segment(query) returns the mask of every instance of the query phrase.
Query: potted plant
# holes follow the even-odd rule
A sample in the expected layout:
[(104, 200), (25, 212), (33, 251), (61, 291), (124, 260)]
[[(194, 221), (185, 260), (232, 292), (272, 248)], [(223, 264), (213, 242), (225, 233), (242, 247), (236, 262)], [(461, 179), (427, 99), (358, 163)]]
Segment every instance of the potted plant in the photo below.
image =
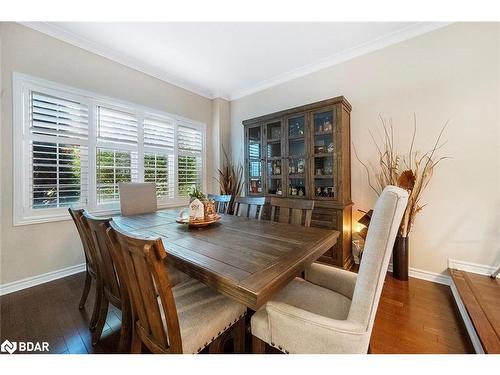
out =
[(408, 203), (398, 232), (393, 251), (393, 276), (400, 280), (408, 280), (408, 236), (412, 229), (416, 215), (426, 206), (421, 201), (423, 193), (429, 184), (437, 165), (447, 157), (439, 156), (438, 153), (443, 144), (440, 139), (447, 125), (447, 122), (442, 128), (432, 148), (426, 152), (414, 151), (414, 145), (417, 128), (416, 116), (414, 116), (414, 126), (412, 138), (408, 152), (404, 154), (399, 154), (395, 147), (393, 126), (381, 117), (383, 131), (381, 141), (377, 141), (370, 130), (369, 132), (378, 153), (378, 159), (375, 166), (363, 162), (358, 156), (356, 149), (353, 144), (354, 153), (357, 159), (363, 166), (366, 172), (369, 186), (379, 196), (386, 185), (394, 185), (406, 189), (409, 193)]
[(234, 214), (235, 199), (240, 196), (244, 185), (243, 176), (243, 166), (240, 164), (235, 164), (229, 157), (224, 147), (222, 147), (225, 159), (223, 164), (222, 169), (218, 169), (219, 178), (215, 180), (219, 181), (220, 189), (220, 193), (223, 195), (231, 195), (231, 199), (228, 206), (228, 214)]

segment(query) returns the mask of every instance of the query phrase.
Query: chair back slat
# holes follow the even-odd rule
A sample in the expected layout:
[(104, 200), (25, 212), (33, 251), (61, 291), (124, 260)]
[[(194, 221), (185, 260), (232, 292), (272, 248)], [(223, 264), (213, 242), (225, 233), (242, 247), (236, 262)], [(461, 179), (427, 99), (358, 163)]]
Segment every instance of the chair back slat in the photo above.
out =
[(122, 295), (124, 291), (120, 292), (120, 284), (109, 242), (107, 238), (106, 231), (109, 227), (110, 218), (98, 218), (84, 211), (82, 220), (84, 228), (88, 228), (93, 242), (96, 255), (97, 267), (102, 279), (105, 292), (110, 302), (116, 305), (121, 305)]
[(220, 195), (208, 194), (207, 198), (214, 201), (215, 203), (215, 208), (217, 213), (221, 213), (226, 214), (228, 213), (229, 206), (232, 196), (230, 195)]
[(95, 272), (95, 252), (93, 242), (89, 232), (84, 229), (83, 226), (82, 219), (84, 211), (83, 209), (77, 209), (67, 208), (74, 222), (80, 237), (86, 260), (87, 266), (90, 267), (92, 272)]
[[(137, 320), (136, 325), (142, 341), (149, 349), (155, 352), (174, 353), (182, 353), (182, 343), (176, 307), (166, 263), (167, 254), (160, 239), (150, 239), (133, 237), (122, 231), (115, 222), (111, 222), (111, 228), (108, 232), (108, 236), (115, 238), (118, 244), (117, 248), (122, 257), (132, 304), (133, 315)], [(164, 326), (162, 316), (166, 319), (166, 331)]]
[(303, 225), (307, 227), (311, 226), (312, 217), (312, 213), (314, 206), (314, 201), (307, 200), (279, 198), (271, 197), (271, 220), (297, 225)]
[(261, 220), (262, 217), (263, 207), (265, 203), (265, 197), (238, 197), (235, 201), (235, 215), (240, 216)]

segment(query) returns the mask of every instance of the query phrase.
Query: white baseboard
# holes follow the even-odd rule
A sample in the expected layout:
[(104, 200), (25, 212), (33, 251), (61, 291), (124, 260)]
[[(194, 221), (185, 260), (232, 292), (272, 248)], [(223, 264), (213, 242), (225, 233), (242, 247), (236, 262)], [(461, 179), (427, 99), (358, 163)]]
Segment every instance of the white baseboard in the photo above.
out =
[(0, 296), (38, 285), (58, 279), (81, 272), (85, 271), (86, 267), (85, 263), (73, 266), (50, 272), (40, 275), (35, 276), (12, 282), (0, 285)]
[[(452, 259), (448, 259), (448, 268), (453, 269), (460, 270), (473, 273), (490, 276), (495, 272), (497, 268), (492, 266), (488, 266), (474, 263)], [(496, 277), (500, 277), (500, 275)]]
[(484, 354), (484, 350), (481, 344), (480, 340), (472, 323), (465, 307), (461, 299), (458, 291), (452, 279), (450, 286), (452, 293), (468, 333), (476, 353), (479, 354)]
[[(445, 275), (437, 273), (410, 267), (409, 270), (409, 276), (415, 278), (424, 280), (441, 284), (450, 286), (451, 282), (451, 278), (449, 275)], [(390, 262), (388, 269), (389, 273), (393, 271), (393, 266)]]

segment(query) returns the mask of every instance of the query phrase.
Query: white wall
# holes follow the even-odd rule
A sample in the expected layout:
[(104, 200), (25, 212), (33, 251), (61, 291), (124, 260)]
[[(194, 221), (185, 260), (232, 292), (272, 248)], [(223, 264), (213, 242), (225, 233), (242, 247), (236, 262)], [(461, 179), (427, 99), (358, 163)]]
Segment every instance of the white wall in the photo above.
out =
[[(0, 23), (1, 47), (0, 55), (1, 81), (1, 168), (0, 188), (1, 194), (1, 224), (0, 285), (83, 263), (84, 259), (79, 238), (73, 223), (69, 221), (17, 227), (13, 227), (12, 137), (12, 73), (16, 71), (119, 99), (139, 104), (167, 112), (181, 115), (207, 124), (207, 139), (211, 140), (212, 101), (129, 68), (20, 25), (12, 23)], [(207, 146), (207, 186), (211, 185), (213, 172), (211, 152), (211, 141)]]
[[(423, 150), (430, 148), (441, 127), (448, 120), (452, 120), (444, 136), (448, 142), (442, 152), (452, 157), (438, 168), (424, 199), (428, 204), (417, 218), (410, 242), (410, 267), (441, 273), (447, 268), (447, 259), (452, 258), (487, 265), (500, 262), (500, 88), (500, 28), (498, 23), (461, 23), (451, 25), (430, 33), (351, 60), (231, 102), (231, 142), (234, 158), (243, 160), (243, 133), (242, 120), (288, 108), (337, 96), (344, 95), (353, 106), (351, 139), (363, 160), (375, 160), (376, 154), (367, 130), (379, 128), (379, 114), (392, 118), (401, 148), (405, 151), (411, 135), (413, 112), (418, 118), (417, 148)], [(352, 154), (352, 198), (355, 203), (354, 210), (372, 208), (376, 195), (369, 189), (363, 169)]]

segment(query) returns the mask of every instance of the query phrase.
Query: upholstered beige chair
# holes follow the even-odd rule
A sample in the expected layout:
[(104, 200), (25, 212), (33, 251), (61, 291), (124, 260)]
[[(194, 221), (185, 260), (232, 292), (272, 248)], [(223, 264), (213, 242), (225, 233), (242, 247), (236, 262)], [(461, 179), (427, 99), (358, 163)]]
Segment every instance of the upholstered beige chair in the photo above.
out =
[(119, 185), (120, 201), (121, 215), (128, 216), (149, 213), (157, 211), (157, 206), (156, 187), (155, 183), (138, 183), (126, 182), (128, 183), (121, 182)]
[(358, 274), (324, 265), (313, 264), (305, 271), (305, 279), (296, 278), (270, 301), (255, 313), (251, 320), (251, 329), (253, 337), (254, 353), (261, 353), (265, 351), (265, 342), (287, 353), (367, 353), (373, 325), (392, 249), (399, 226), (407, 204), (408, 194), (405, 190), (389, 185), (383, 191), (375, 206), (366, 241), (363, 257)]

